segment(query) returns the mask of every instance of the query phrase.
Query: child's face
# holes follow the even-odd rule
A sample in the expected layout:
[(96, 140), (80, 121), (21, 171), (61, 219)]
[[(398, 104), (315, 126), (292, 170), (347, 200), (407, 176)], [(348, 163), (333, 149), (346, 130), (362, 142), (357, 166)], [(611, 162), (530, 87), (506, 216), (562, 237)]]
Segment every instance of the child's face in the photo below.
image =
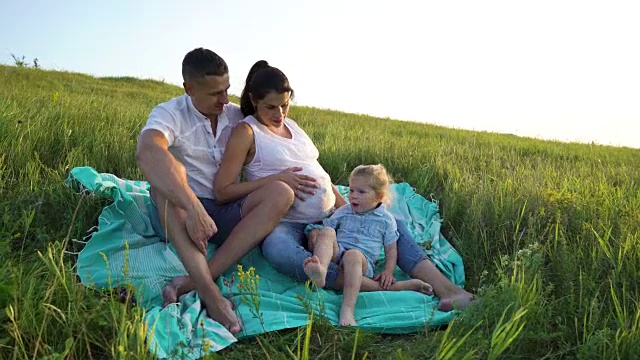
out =
[(368, 179), (361, 176), (354, 176), (349, 181), (349, 196), (348, 194), (349, 201), (353, 209), (357, 213), (363, 213), (373, 209), (382, 201), (381, 197), (372, 188)]

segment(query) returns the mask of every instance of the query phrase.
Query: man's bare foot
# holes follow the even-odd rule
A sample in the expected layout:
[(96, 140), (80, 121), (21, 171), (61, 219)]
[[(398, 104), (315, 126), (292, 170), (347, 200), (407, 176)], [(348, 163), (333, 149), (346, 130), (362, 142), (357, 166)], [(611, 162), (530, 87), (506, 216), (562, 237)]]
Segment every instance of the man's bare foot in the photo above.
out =
[(395, 282), (391, 287), (390, 290), (395, 291), (416, 291), (422, 293), (426, 295), (433, 295), (433, 289), (431, 285), (421, 280), (417, 279), (412, 279), (408, 280)]
[(233, 305), (230, 300), (223, 297), (220, 301), (216, 302), (210, 306), (205, 305), (209, 317), (223, 325), (226, 328), (234, 335), (241, 331), (241, 323), (239, 319), (233, 310)]
[(320, 263), (319, 259), (316, 255), (312, 255), (314, 256), (309, 257), (304, 260), (304, 272), (310, 279), (318, 288), (324, 288), (326, 281), (326, 276), (328, 269)]
[(163, 288), (162, 292), (163, 302), (162, 306), (165, 307), (170, 304), (178, 302), (178, 297), (182, 295), (185, 292), (181, 292), (181, 287), (189, 281), (189, 276), (176, 276)]
[(474, 295), (462, 289), (459, 293), (446, 297), (441, 297), (438, 307), (438, 310), (445, 312), (451, 311), (455, 309), (458, 310), (463, 310), (475, 299)]
[(354, 317), (354, 309), (342, 307), (340, 311), (339, 325), (342, 326), (355, 326), (357, 325)]

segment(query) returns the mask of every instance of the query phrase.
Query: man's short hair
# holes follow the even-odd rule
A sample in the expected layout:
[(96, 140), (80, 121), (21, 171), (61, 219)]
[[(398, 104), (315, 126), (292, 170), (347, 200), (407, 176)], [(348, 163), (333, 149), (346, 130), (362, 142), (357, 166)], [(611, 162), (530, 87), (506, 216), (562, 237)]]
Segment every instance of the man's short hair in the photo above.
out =
[(226, 63), (222, 58), (212, 51), (204, 48), (196, 48), (185, 55), (182, 64), (182, 75), (184, 81), (188, 81), (197, 80), (209, 75), (220, 76), (224, 75), (228, 73), (228, 67)]

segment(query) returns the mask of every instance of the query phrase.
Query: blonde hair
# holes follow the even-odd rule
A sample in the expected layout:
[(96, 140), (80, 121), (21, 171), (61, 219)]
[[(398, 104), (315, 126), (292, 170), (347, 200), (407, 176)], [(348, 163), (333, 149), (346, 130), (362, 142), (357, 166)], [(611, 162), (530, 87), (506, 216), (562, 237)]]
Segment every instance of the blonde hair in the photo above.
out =
[(360, 165), (353, 169), (349, 177), (349, 181), (354, 177), (361, 177), (365, 178), (369, 181), (369, 185), (380, 198), (385, 205), (389, 205), (391, 202), (391, 195), (388, 187), (393, 183), (393, 180), (385, 168), (381, 163), (376, 165)]

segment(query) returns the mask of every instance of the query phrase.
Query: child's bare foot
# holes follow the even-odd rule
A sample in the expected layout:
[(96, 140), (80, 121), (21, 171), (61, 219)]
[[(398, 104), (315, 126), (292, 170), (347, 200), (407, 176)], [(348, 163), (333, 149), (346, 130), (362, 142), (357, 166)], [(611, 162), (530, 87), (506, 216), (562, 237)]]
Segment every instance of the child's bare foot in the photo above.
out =
[(455, 309), (458, 310), (463, 310), (475, 299), (474, 295), (462, 289), (461, 288), (459, 293), (451, 295), (452, 296), (441, 297), (439, 302), (438, 309), (445, 312), (451, 311)]
[(176, 276), (163, 288), (162, 292), (163, 302), (162, 306), (165, 307), (170, 304), (178, 302), (178, 297), (183, 294), (179, 292), (181, 285), (185, 284), (189, 280), (188, 276)]
[(395, 283), (391, 286), (390, 290), (395, 291), (404, 291), (402, 290), (415, 291), (420, 292), (426, 295), (433, 295), (433, 289), (431, 285), (421, 280), (417, 279), (412, 279), (404, 281), (399, 281)]
[(326, 276), (328, 269), (320, 263), (319, 258), (314, 255), (309, 257), (304, 260), (304, 272), (310, 279), (318, 288), (324, 288), (326, 281)]
[(215, 302), (210, 306), (205, 305), (209, 317), (223, 325), (226, 328), (234, 335), (241, 331), (241, 323), (239, 319), (233, 310), (233, 305), (230, 300), (223, 298), (220, 302)]
[(357, 325), (354, 317), (354, 309), (342, 307), (340, 311), (339, 325), (342, 326), (355, 326)]

